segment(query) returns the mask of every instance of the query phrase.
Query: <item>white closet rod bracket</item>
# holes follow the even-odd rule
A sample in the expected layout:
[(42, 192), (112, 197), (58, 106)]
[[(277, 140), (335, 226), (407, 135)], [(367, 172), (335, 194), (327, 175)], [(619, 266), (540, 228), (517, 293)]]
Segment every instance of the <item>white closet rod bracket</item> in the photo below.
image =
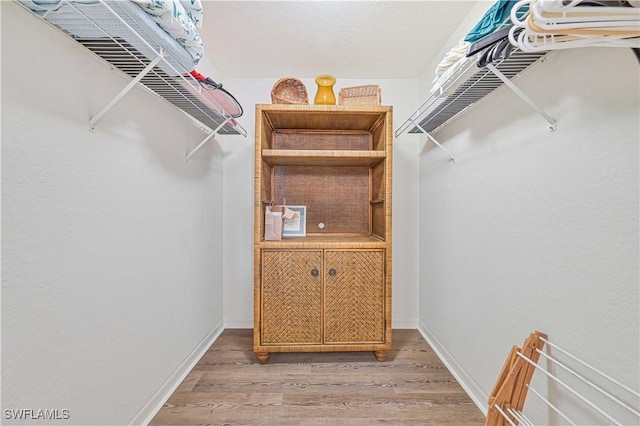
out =
[(530, 98), (523, 92), (510, 80), (500, 71), (492, 64), (487, 64), (487, 68), (515, 93), (533, 109), (546, 120), (549, 124), (549, 130), (553, 132), (556, 130), (556, 120), (550, 116), (541, 108)]
[(451, 162), (455, 164), (455, 159), (453, 155), (440, 144), (432, 135), (423, 128), (420, 124), (413, 121), (413, 123), (422, 133), (426, 135), (428, 140), (430, 140), (440, 149), (444, 152), (451, 158)]
[(220, 124), (217, 128), (207, 135), (203, 141), (199, 144), (190, 152), (186, 155), (186, 160), (188, 161), (191, 156), (193, 155), (212, 138), (216, 136), (218, 131), (226, 125), (231, 119), (232, 118), (227, 118), (225, 121)]
[(158, 56), (150, 63), (132, 80), (99, 112), (95, 116), (90, 119), (90, 131), (94, 131), (96, 123), (135, 86), (162, 60), (164, 56), (164, 52), (161, 50)]

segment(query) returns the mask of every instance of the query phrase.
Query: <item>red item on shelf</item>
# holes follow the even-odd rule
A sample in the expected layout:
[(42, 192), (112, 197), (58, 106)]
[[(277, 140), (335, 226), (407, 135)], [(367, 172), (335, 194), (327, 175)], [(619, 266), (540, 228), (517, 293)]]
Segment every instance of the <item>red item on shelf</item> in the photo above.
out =
[(200, 81), (202, 81), (206, 80), (206, 77), (200, 73), (195, 70), (192, 70), (190, 73), (193, 77)]

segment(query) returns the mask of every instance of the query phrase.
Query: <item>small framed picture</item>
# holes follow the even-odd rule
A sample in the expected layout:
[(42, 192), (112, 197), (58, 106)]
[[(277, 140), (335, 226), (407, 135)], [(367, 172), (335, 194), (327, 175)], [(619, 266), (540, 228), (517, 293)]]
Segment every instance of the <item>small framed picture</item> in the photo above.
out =
[(285, 206), (294, 212), (295, 216), (291, 219), (285, 219), (283, 229), (283, 237), (304, 237), (306, 234), (306, 206)]

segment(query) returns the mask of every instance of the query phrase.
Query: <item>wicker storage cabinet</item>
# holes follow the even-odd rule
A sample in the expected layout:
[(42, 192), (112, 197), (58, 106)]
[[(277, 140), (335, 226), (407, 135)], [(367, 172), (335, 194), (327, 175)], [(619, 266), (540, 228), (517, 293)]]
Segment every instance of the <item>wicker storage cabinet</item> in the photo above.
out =
[[(254, 271), (254, 352), (261, 363), (267, 362), (271, 352), (371, 351), (382, 362), (391, 346), (391, 211), (392, 108), (382, 106), (256, 105)], [(266, 241), (264, 237), (264, 210), (271, 202), (306, 207), (306, 235)]]

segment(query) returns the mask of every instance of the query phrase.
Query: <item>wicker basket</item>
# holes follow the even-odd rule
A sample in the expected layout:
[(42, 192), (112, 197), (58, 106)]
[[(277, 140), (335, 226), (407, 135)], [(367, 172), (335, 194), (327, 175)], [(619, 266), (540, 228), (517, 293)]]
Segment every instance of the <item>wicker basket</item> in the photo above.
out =
[(339, 94), (339, 105), (381, 105), (381, 88), (377, 85), (364, 85), (362, 86), (358, 86), (341, 88)]
[(274, 85), (271, 92), (272, 104), (308, 104), (308, 96), (305, 85), (297, 78), (290, 77), (286, 77), (278, 80)]

